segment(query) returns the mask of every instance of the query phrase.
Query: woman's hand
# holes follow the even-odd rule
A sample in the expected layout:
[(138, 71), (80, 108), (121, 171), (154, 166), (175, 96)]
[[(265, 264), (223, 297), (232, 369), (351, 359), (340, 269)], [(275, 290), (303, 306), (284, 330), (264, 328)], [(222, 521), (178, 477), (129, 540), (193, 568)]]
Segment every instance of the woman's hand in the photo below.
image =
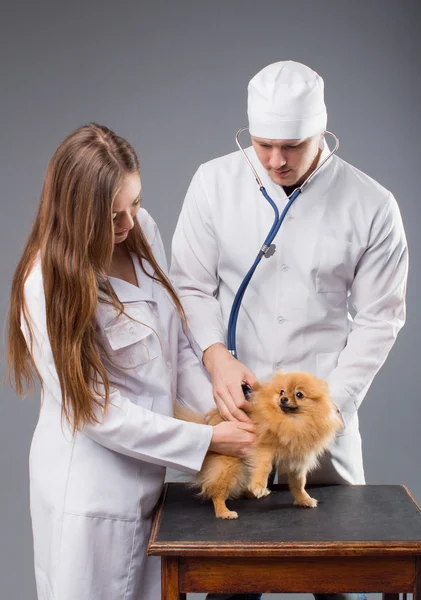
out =
[(231, 355), (225, 346), (220, 343), (216, 343), (206, 349), (203, 355), (203, 362), (208, 372), (211, 376), (214, 399), (221, 416), (227, 421), (240, 421), (244, 423), (251, 423), (250, 419), (242, 409), (247, 403), (241, 385), (246, 384), (253, 385), (256, 381), (254, 374), (243, 364)]
[(213, 426), (213, 434), (209, 450), (222, 454), (242, 458), (246, 457), (250, 452), (255, 441), (255, 436), (254, 434), (255, 428), (254, 424), (242, 423), (237, 421), (231, 422), (226, 421)]

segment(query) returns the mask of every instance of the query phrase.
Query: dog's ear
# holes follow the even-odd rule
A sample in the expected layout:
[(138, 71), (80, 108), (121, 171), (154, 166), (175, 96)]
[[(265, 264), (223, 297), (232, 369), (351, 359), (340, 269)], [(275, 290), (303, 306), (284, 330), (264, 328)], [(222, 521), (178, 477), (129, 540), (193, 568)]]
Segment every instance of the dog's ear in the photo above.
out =
[(275, 385), (280, 386), (285, 386), (287, 382), (286, 381), (287, 376), (285, 375), (287, 374), (282, 371), (277, 371), (273, 376), (272, 381)]

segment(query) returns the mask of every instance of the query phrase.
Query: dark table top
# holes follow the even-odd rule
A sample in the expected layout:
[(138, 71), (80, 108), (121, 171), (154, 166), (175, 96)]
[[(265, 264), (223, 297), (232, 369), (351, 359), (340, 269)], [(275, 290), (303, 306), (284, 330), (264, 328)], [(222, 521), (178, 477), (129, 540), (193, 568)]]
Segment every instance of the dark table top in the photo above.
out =
[(149, 547), (149, 554), (243, 555), (266, 554), (280, 555), (309, 554), (383, 554), (387, 552), (421, 554), (421, 512), (404, 486), (390, 485), (338, 486), (308, 486), (309, 493), (319, 501), (318, 507), (313, 509), (293, 506), (293, 497), (286, 486), (274, 486), (270, 496), (260, 499), (243, 498), (226, 502), (229, 508), (238, 512), (239, 518), (235, 520), (222, 520), (215, 517), (212, 502), (200, 500), (194, 490), (181, 483), (171, 483), (166, 486), (155, 516)]

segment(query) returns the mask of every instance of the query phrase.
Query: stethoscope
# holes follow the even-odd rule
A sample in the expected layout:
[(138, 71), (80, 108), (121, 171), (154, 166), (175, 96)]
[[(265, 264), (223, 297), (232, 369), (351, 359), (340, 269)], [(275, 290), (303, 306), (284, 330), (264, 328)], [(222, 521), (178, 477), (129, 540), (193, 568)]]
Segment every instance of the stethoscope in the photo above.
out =
[[(239, 130), (235, 137), (236, 143), (252, 171), (261, 192), (264, 197), (270, 204), (275, 212), (275, 216), (273, 224), (262, 246), (259, 251), (253, 264), (241, 283), (234, 299), (229, 317), (227, 339), (227, 348), (232, 355), (237, 359), (236, 338), (236, 329), (239, 312), (244, 295), (250, 281), (262, 257), (266, 255), (288, 211), (293, 203), (302, 192), (304, 188), (329, 159), (334, 155), (339, 146), (339, 139), (331, 132), (327, 131), (325, 132), (332, 136), (335, 142), (335, 147), (328, 155), (299, 187), (294, 190), (288, 197), (288, 201), (280, 216), (276, 205), (266, 190), (256, 170), (240, 142), (239, 137), (249, 127), (244, 127)], [(248, 386), (242, 386), (247, 398), (249, 391)]]

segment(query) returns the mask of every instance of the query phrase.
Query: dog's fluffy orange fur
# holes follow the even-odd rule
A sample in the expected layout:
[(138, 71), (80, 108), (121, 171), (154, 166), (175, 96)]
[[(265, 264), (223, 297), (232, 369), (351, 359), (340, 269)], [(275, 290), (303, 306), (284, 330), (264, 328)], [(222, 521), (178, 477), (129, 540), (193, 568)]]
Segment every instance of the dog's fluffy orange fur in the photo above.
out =
[[(266, 485), (274, 463), (278, 465), (279, 472), (287, 473), (289, 486), (294, 498), (294, 505), (309, 507), (316, 507), (318, 502), (305, 491), (307, 473), (317, 466), (318, 459), (335, 438), (335, 433), (344, 426), (338, 410), (329, 395), (326, 382), (307, 373), (301, 372), (282, 373), (278, 372), (269, 382), (255, 385), (250, 400), (245, 410), (256, 426), (256, 441), (250, 455), (244, 459), (208, 452), (196, 480), (203, 497), (212, 499), (217, 517), (228, 519), (237, 519), (237, 513), (228, 509), (226, 505), (226, 499), (238, 497), (243, 493), (259, 498), (267, 496), (270, 492)], [(210, 413), (208, 424), (215, 425), (223, 421), (217, 409)], [(187, 420), (197, 420), (185, 414), (180, 417)]]

